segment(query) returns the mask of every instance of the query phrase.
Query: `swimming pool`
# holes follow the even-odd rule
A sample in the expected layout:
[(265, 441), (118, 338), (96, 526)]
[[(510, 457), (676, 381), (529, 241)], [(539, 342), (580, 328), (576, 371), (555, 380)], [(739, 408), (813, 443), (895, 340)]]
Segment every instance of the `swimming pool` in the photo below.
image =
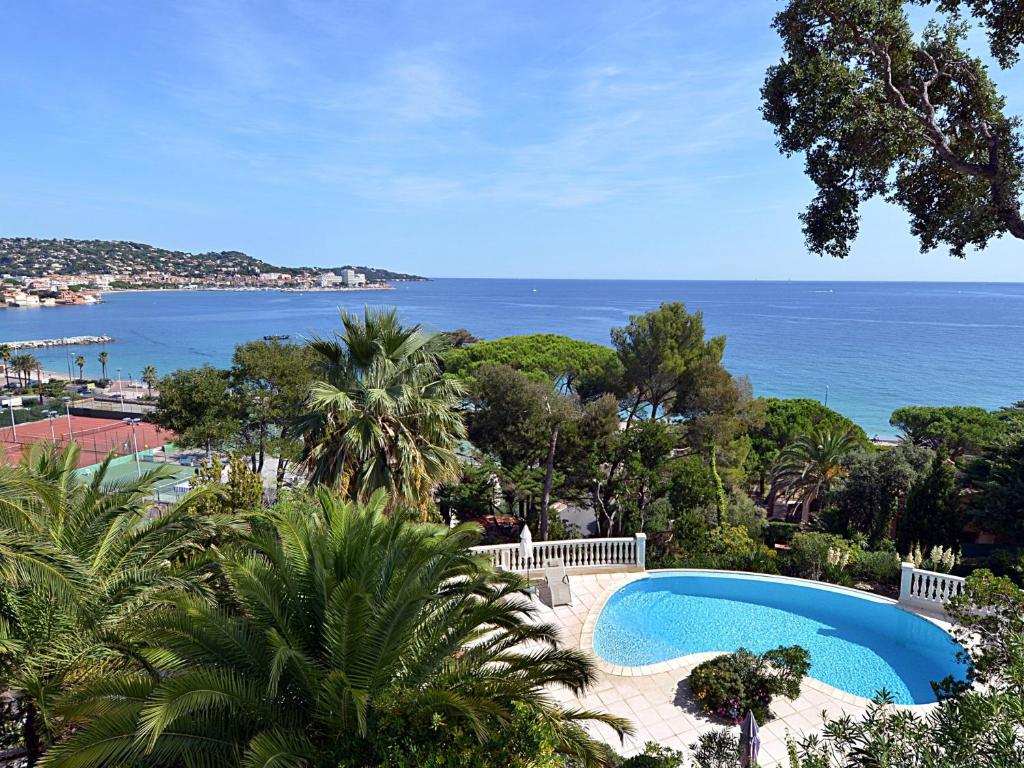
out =
[(810, 652), (812, 677), (851, 694), (871, 698), (884, 687), (899, 704), (922, 704), (936, 701), (930, 683), (952, 675), (963, 679), (966, 669), (955, 657), (959, 647), (943, 629), (881, 598), (827, 585), (762, 575), (713, 572), (674, 572), (653, 573), (621, 588), (609, 598), (598, 617), (593, 636), (594, 653), (612, 664), (626, 666), (648, 665), (696, 653), (737, 650), (741, 646), (758, 653), (783, 645), (801, 645)]

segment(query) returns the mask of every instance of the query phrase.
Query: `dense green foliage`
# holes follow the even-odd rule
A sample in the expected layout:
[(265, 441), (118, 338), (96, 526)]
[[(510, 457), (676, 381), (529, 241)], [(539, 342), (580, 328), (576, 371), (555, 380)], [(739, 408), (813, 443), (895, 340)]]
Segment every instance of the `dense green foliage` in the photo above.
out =
[(76, 473), (78, 449), (74, 444), (62, 450), (37, 444), (18, 466), (0, 468), (0, 687), (17, 695), (26, 714), (25, 739), (30, 765), (64, 730), (68, 722), (62, 710), (63, 696), (78, 685), (101, 681), (112, 671), (127, 669), (142, 671), (148, 664), (134, 634), (141, 617), (156, 611), (176, 594), (207, 595), (211, 567), (206, 542), (236, 526), (236, 521), (220, 516), (199, 514), (194, 505), (203, 495), (194, 495), (155, 518), (146, 517), (144, 500), (167, 474), (162, 468), (107, 487), (108, 459), (88, 479)]
[(1024, 34), (1024, 4), (1019, 0), (979, 0), (963, 3), (946, 0), (937, 4), (937, 16), (917, 34), (909, 19), (917, 0), (859, 0), (840, 4), (826, 0), (790, 0), (773, 22), (784, 44), (783, 60), (769, 69), (762, 92), (764, 117), (774, 126), (784, 154), (804, 153), (807, 173), (818, 193), (802, 217), (807, 244), (811, 251), (845, 258), (858, 232), (860, 204), (876, 195), (902, 206), (910, 215), (911, 229), (925, 252), (945, 243), (958, 257), (1005, 234), (1024, 239), (1021, 195), (1024, 190), (1024, 151), (1019, 118), (1008, 114), (985, 62), (967, 49), (971, 27), (962, 20), (971, 17), (988, 33), (991, 54), (1001, 68), (1016, 64)]
[(972, 487), (978, 491), (972, 500), (970, 512), (975, 522), (985, 530), (990, 530), (1008, 541), (1024, 546), (1024, 424), (1013, 422), (1005, 435), (986, 449), (983, 455), (970, 468), (970, 480)]
[[(289, 461), (297, 461), (301, 452), (301, 443), (290, 428), (304, 411), (305, 400), (318, 370), (318, 358), (308, 346), (264, 341), (254, 341), (236, 346), (231, 369), (225, 371), (208, 366), (176, 371), (158, 381), (160, 394), (153, 420), (159, 425), (176, 433), (179, 445), (223, 449), (248, 455), (253, 472), (262, 472), (267, 452), (278, 457), (278, 485), (282, 480)], [(149, 387), (157, 383), (155, 369), (148, 365), (142, 374)]]
[[(404, 515), (384, 515), (388, 496), (379, 491), (364, 508), (321, 489), (314, 504), (292, 501), (267, 512), (254, 522), (254, 533), (226, 549), (220, 563), (228, 589), (223, 608), (183, 594), (164, 610), (146, 617), (139, 631), (157, 675), (116, 674), (86, 686), (76, 694), (70, 709), (86, 725), (51, 750), (47, 764), (64, 768), (141, 761), (148, 766), (208, 765), (229, 766), (271, 765), (339, 766), (402, 765), (403, 743), (436, 755), (448, 738), (464, 756), (473, 741), (484, 750), (518, 736), (523, 719), (536, 721), (548, 751), (569, 755), (586, 765), (608, 765), (613, 758), (609, 750), (586, 735), (580, 723), (597, 719), (623, 730), (626, 723), (609, 716), (563, 708), (551, 702), (543, 690), (552, 684), (580, 693), (595, 679), (591, 661), (580, 652), (557, 647), (554, 628), (535, 619), (536, 608), (521, 594), (519, 577), (498, 573), (466, 550), (480, 538), (475, 527), (448, 528), (405, 521)], [(463, 731), (447, 734), (437, 746), (421, 741), (442, 720)]]
[(158, 407), (153, 416), (153, 421), (160, 426), (177, 434), (179, 444), (186, 446), (198, 446), (210, 450), (225, 444), (239, 434), (239, 422), (229, 394), (230, 380), (228, 372), (206, 365), (200, 368), (179, 370), (161, 379)]
[(900, 513), (905, 510), (905, 501), (908, 493), (931, 465), (933, 454), (929, 449), (908, 445), (880, 451), (856, 451), (847, 457), (848, 475), (835, 493), (832, 504), (823, 516), (823, 524), (830, 530), (847, 536), (862, 535), (874, 546), (893, 534), (893, 525)]
[(689, 684), (704, 711), (734, 723), (742, 721), (748, 711), (753, 713), (759, 723), (764, 723), (772, 718), (770, 707), (773, 697), (782, 695), (792, 699), (799, 697), (801, 684), (810, 668), (809, 652), (798, 646), (776, 648), (757, 655), (743, 648), (734, 653), (722, 655), (701, 663), (691, 672)]
[(496, 366), (486, 365), (478, 369), (473, 401), (475, 406), (469, 417), (469, 436), (475, 445), (497, 459), (501, 466), (530, 475), (534, 481), (540, 481), (538, 536), (543, 540), (548, 538), (550, 498), (555, 479), (556, 465), (559, 461), (559, 438), (582, 418), (583, 410), (576, 395), (553, 385), (551, 381), (535, 381), (522, 372), (506, 365)]
[(901, 549), (906, 550), (916, 543), (927, 549), (935, 545), (958, 546), (963, 528), (963, 507), (959, 488), (957, 484), (955, 467), (942, 451), (936, 453), (930, 467), (915, 483), (908, 494), (905, 512), (898, 523), (897, 540)]
[(848, 457), (859, 446), (858, 435), (854, 432), (836, 431), (816, 426), (811, 431), (796, 438), (780, 452), (773, 470), (773, 484), (782, 495), (801, 504), (801, 522), (805, 524), (810, 520), (812, 503), (818, 502), (820, 506), (828, 501), (828, 493), (849, 474)]
[(715, 504), (720, 518), (730, 491), (740, 488), (749, 442), (745, 429), (757, 419), (747, 382), (734, 380), (720, 363), (725, 339), (705, 339), (701, 313), (688, 313), (682, 304), (666, 304), (651, 313), (631, 317), (628, 326), (612, 330), (612, 350), (555, 336), (532, 336), (477, 343), (446, 354), (447, 370), (471, 371), (469, 422), (470, 440), (487, 455), (507, 499), (544, 537), (549, 500), (556, 499), (595, 509), (599, 531), (604, 535), (620, 535), (649, 528), (667, 530), (674, 504), (690, 508)]
[(244, 459), (236, 453), (229, 457), (226, 467), (222, 467), (220, 461), (214, 457), (209, 457), (197, 471), (192, 484), (197, 487), (203, 487), (212, 492), (204, 494), (203, 498), (195, 503), (195, 507), (198, 512), (209, 515), (214, 514), (226, 515), (242, 512), (258, 510), (262, 505), (264, 496), (262, 478), (248, 467)]
[(262, 472), (267, 451), (278, 457), (278, 483), (282, 479), (288, 462), (298, 460), (303, 446), (290, 428), (302, 414), (305, 401), (318, 370), (319, 360), (312, 350), (305, 345), (281, 344), (276, 341), (254, 341), (237, 346), (234, 352), (229, 377), (231, 392), (231, 407), (238, 421), (238, 440), (232, 447), (252, 457), (252, 470)]
[(532, 335), (504, 337), (491, 341), (482, 341), (450, 350), (444, 357), (445, 371), (471, 382), (481, 366), (508, 366), (535, 380), (544, 380), (584, 398), (603, 392), (616, 391), (621, 373), (621, 366), (613, 350), (603, 346), (554, 334), (536, 334)]
[(1000, 439), (1006, 430), (1006, 423), (996, 414), (977, 407), (949, 406), (934, 407), (913, 406), (896, 409), (890, 419), (890, 423), (904, 434), (907, 441), (915, 445), (945, 450), (953, 458), (976, 453)]
[(449, 341), (443, 334), (427, 333), (418, 325), (402, 326), (395, 312), (366, 309), (362, 318), (341, 311), (342, 332), (331, 339), (313, 339), (308, 346), (317, 355), (323, 378), (312, 383), (303, 413), (294, 428), (303, 438), (302, 460), (312, 486), (330, 485), (349, 498), (365, 500), (378, 490), (385, 489), (393, 504), (418, 508), (424, 518), (435, 486), (458, 478), (460, 470), (457, 454), (459, 441), (465, 438), (465, 425), (455, 406), (461, 405), (463, 390), (458, 381), (441, 376), (440, 361)]
[(796, 438), (818, 428), (836, 432), (846, 432), (855, 434), (862, 445), (867, 446), (867, 437), (861, 428), (845, 417), (816, 400), (805, 398), (762, 398), (761, 402), (763, 409), (763, 423), (750, 429), (751, 447), (747, 463), (749, 473), (756, 475), (761, 493), (765, 492), (767, 481), (781, 451)]

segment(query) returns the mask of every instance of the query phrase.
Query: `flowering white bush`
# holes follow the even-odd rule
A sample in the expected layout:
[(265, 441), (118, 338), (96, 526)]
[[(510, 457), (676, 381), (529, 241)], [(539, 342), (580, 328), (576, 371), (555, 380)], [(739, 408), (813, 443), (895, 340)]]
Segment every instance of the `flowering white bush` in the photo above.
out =
[(950, 573), (955, 566), (960, 562), (960, 553), (952, 547), (946, 548), (939, 544), (933, 547), (926, 558), (920, 544), (915, 544), (905, 557), (905, 561), (913, 563), (914, 567), (945, 573)]

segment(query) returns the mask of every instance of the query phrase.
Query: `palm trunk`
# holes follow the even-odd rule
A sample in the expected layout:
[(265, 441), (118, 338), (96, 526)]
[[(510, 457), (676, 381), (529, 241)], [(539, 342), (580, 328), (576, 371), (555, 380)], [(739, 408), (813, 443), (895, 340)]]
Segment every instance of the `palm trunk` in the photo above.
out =
[(801, 510), (801, 517), (800, 522), (802, 526), (808, 526), (810, 518), (811, 505), (814, 499), (814, 494), (808, 494), (805, 498)]
[(777, 501), (778, 491), (777, 483), (773, 480), (770, 486), (766, 502), (767, 512), (769, 517), (773, 515)]
[(556, 425), (553, 429), (546, 461), (546, 471), (542, 494), (540, 515), (539, 536), (540, 540), (544, 541), (548, 540), (550, 494), (553, 481), (554, 460), (560, 428)]
[(34, 768), (39, 762), (43, 755), (43, 745), (40, 730), (40, 723), (37, 709), (33, 703), (29, 702), (25, 704), (25, 718), (23, 728), (23, 738), (26, 750), (27, 768)]
[(287, 459), (279, 456), (276, 474), (276, 489), (280, 491), (284, 481), (287, 463)]

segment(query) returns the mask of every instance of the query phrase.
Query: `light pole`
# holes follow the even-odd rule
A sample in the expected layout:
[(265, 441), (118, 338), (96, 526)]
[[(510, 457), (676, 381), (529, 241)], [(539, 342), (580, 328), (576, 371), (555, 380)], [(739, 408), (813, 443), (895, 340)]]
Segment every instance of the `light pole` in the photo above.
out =
[(48, 419), (51, 433), (51, 439), (53, 443), (56, 443), (55, 431), (54, 429), (53, 420), (58, 414), (58, 412), (54, 410), (48, 410), (44, 412)]
[(69, 431), (68, 439), (69, 443), (73, 437), (73, 432), (72, 421), (70, 411), (70, 404), (71, 398), (66, 396), (62, 398), (65, 405)]
[(127, 417), (122, 420), (130, 425), (132, 436), (132, 441), (138, 477), (141, 477), (141, 466), (139, 457), (136, 430), (136, 424), (142, 420), (138, 418), (131, 418)]
[(17, 443), (17, 435), (15, 415), (14, 412), (13, 399), (8, 399), (8, 405), (10, 409), (11, 421), (13, 437), (14, 442)]
[(824, 403), (825, 407), (827, 407), (828, 399), (830, 390), (829, 385), (826, 385), (825, 390), (825, 398)]
[(124, 408), (124, 398), (123, 385), (121, 375), (121, 369), (119, 368), (117, 369), (118, 383), (118, 392), (119, 392), (122, 409)]

